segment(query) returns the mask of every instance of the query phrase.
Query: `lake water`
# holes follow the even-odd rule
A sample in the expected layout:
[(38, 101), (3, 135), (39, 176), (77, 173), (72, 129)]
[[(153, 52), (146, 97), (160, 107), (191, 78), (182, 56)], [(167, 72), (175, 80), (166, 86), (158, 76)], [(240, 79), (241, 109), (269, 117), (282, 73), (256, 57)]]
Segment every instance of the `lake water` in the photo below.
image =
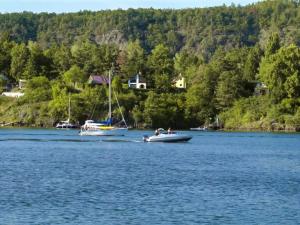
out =
[(200, 132), (194, 132), (192, 140), (188, 143), (147, 143), (141, 142), (142, 135), (151, 133), (143, 131), (129, 131), (127, 136), (121, 138), (97, 137), (79, 137), (76, 130), (65, 131), (38, 129), (0, 129), (0, 224), (10, 225), (41, 224), (156, 224), (300, 224), (300, 134)]

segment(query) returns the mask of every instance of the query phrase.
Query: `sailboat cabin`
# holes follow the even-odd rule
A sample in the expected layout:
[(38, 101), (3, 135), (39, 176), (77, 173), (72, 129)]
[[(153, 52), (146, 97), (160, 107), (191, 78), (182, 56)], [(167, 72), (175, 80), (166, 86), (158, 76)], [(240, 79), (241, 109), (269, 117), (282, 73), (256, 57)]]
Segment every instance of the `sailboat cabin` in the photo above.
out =
[(146, 81), (140, 74), (139, 72), (138, 74), (137, 74), (133, 77), (130, 79), (129, 78), (128, 84), (129, 88), (141, 89), (145, 89), (147, 88)]

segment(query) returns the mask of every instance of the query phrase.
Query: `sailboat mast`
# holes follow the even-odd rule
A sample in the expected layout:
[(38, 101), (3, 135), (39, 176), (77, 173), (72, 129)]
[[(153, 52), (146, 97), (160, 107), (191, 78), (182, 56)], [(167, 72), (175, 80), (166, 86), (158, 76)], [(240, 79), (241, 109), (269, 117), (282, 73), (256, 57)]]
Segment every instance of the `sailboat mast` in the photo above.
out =
[(71, 106), (70, 93), (69, 94), (69, 103), (68, 116), (68, 123), (70, 121), (71, 113)]
[(110, 120), (112, 116), (111, 107), (111, 70), (109, 70), (109, 115), (108, 116)]

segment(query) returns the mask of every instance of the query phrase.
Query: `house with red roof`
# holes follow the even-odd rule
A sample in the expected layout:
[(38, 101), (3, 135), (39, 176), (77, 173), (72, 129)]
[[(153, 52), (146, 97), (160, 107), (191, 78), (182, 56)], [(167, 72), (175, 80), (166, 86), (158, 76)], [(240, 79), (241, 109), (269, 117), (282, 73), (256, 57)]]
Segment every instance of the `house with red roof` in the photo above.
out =
[(91, 75), (88, 80), (88, 83), (92, 85), (108, 85), (109, 83), (109, 78), (103, 75)]

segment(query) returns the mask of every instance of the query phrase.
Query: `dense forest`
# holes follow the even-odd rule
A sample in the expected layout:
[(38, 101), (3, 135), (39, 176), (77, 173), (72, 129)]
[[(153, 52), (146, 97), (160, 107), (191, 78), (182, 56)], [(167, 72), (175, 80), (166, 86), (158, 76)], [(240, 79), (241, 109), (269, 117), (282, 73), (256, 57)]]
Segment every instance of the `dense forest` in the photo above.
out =
[[(67, 118), (68, 106), (68, 96), (71, 95), (72, 121), (81, 123), (88, 118), (101, 119), (106, 118), (107, 108), (107, 87), (88, 84), (88, 77), (93, 74), (107, 74), (110, 69), (114, 71), (113, 86), (126, 118), (131, 125), (137, 127), (162, 127), (185, 128), (213, 124), (218, 120), (222, 128), (228, 129), (261, 130), (300, 130), (300, 2), (295, 0), (277, 0), (261, 2), (243, 7), (234, 5), (208, 8), (173, 10), (135, 9), (92, 12), (88, 11), (61, 14), (47, 13), (34, 14), (29, 12), (0, 14), (0, 88), (3, 92), (8, 84), (17, 84), (20, 79), (27, 80), (24, 96), (19, 98), (0, 97), (0, 122), (21, 122), (29, 126), (53, 126), (57, 121)], [(128, 79), (140, 72), (147, 82), (147, 90), (129, 89), (127, 83)], [(181, 74), (187, 81), (187, 89), (179, 89), (172, 87), (172, 81)], [(119, 118), (119, 111), (115, 108), (114, 115)]]

